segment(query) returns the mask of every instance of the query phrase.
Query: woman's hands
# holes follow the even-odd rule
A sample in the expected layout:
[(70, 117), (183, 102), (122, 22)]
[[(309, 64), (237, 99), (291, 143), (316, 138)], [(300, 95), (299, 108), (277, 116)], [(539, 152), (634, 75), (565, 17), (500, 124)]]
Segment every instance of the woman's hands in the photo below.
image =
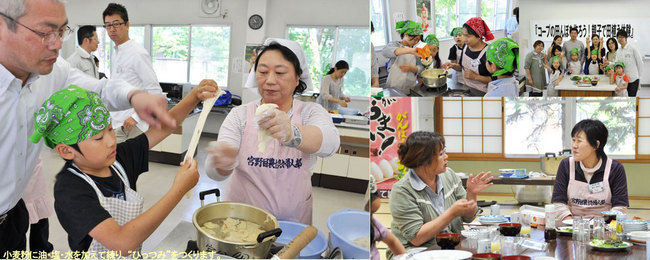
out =
[(261, 119), (257, 122), (260, 128), (268, 131), (270, 135), (274, 138), (278, 140), (282, 143), (286, 143), (293, 138), (293, 134), (290, 117), (284, 112), (277, 109), (273, 109), (263, 115)]
[(229, 143), (222, 141), (211, 141), (205, 149), (208, 157), (211, 157), (212, 161), (212, 167), (216, 169), (231, 170), (236, 166), (237, 155), (239, 150), (237, 147)]
[(469, 217), (474, 216), (477, 210), (477, 204), (475, 200), (460, 199), (455, 202), (454, 203), (450, 208), (449, 210), (453, 213), (454, 216), (465, 216)]
[(402, 72), (409, 72), (416, 73), (418, 72), (418, 68), (414, 65), (408, 64), (402, 64), (404, 65), (400, 65), (400, 67), (399, 67)]
[(474, 178), (473, 174), (470, 174), (467, 181), (467, 189), (468, 195), (471, 194), (475, 196), (476, 195), (480, 192), (489, 187), (493, 185), (492, 181), (494, 177), (492, 176), (490, 171), (486, 172), (482, 172), (480, 173), (475, 177)]
[(348, 106), (346, 101), (344, 100), (338, 100), (338, 104), (342, 107), (346, 107)]

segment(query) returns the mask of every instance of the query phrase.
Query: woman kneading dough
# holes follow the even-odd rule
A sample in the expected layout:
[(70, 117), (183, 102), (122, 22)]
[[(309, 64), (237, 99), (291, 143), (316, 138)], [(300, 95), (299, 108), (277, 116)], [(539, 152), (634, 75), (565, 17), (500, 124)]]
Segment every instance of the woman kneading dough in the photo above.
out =
[(300, 46), (295, 42), (282, 39), (268, 39), (265, 43), (262, 52), (258, 55), (252, 72), (261, 100), (254, 101), (235, 108), (228, 114), (220, 129), (217, 141), (211, 142), (206, 150), (208, 154), (205, 166), (208, 176), (218, 181), (229, 178), (229, 183), (225, 193), (225, 200), (241, 202), (257, 206), (267, 210), (278, 219), (310, 224), (312, 220), (311, 174), (317, 158), (333, 155), (340, 145), (339, 134), (326, 110), (317, 103), (304, 102), (294, 99), (294, 95), (302, 92), (309, 87), (305, 82), (311, 83), (304, 53)]

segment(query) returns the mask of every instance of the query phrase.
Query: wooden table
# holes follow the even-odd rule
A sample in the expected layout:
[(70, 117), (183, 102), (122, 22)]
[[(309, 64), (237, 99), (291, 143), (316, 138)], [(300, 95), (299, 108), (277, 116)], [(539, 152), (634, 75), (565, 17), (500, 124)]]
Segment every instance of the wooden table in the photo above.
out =
[[(605, 252), (595, 251), (588, 245), (578, 245), (573, 243), (571, 236), (558, 236), (557, 240), (550, 243), (547, 251), (539, 251), (523, 248), (518, 249), (517, 254), (529, 256), (533, 259), (542, 256), (549, 256), (554, 257), (559, 260), (570, 259), (592, 259), (596, 260), (623, 259), (646, 259), (646, 253), (645, 246), (634, 245), (625, 252)], [(461, 243), (454, 249), (459, 250), (469, 251), (475, 254), (477, 249), (477, 243), (475, 239), (466, 239), (462, 237)], [(544, 238), (544, 230), (536, 229), (531, 229), (531, 238), (542, 242)], [(435, 245), (425, 250), (440, 250), (439, 246)]]
[[(533, 179), (529, 177), (529, 178), (522, 179), (512, 178), (503, 178), (500, 176), (495, 176), (492, 182), (496, 185), (498, 184), (507, 185), (545, 185), (550, 186), (554, 185), (555, 181), (554, 179)], [(461, 178), (463, 185), (466, 186), (466, 183), (468, 178)]]
[(614, 91), (616, 87), (616, 84), (609, 84), (609, 77), (606, 75), (578, 75), (581, 77), (590, 77), (597, 76), (600, 80), (596, 86), (581, 87), (577, 86), (570, 78), (573, 76), (565, 75), (563, 79), (557, 87), (556, 85), (556, 89), (559, 93), (559, 96), (564, 97), (574, 97), (595, 96), (599, 97), (608, 96), (614, 96)]

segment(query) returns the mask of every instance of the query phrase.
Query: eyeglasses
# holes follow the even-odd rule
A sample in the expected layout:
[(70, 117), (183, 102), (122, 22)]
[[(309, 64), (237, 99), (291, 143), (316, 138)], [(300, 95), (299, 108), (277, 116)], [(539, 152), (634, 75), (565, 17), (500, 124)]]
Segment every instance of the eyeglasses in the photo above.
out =
[(47, 45), (55, 44), (57, 40), (61, 39), (62, 41), (66, 41), (72, 33), (72, 29), (67, 25), (63, 28), (57, 31), (46, 33), (40, 32), (33, 29), (24, 25), (16, 20), (17, 19), (12, 18), (5, 14), (0, 12), (0, 14), (10, 20), (40, 36), (42, 40), (42, 44)]
[(118, 23), (106, 23), (103, 27), (107, 29), (115, 28), (116, 29), (122, 25), (126, 24), (124, 22), (120, 22)]
[(446, 146), (445, 146), (442, 151), (441, 151), (439, 155), (440, 157), (446, 154)]

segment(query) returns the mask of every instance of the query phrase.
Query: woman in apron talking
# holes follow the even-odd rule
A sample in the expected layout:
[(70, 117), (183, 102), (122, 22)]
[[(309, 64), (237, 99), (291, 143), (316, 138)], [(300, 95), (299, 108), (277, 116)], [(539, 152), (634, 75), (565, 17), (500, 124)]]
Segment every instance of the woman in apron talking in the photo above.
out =
[(602, 122), (595, 120), (587, 119), (581, 121), (575, 125), (571, 132), (572, 140), (572, 150), (573, 156), (562, 160), (558, 169), (553, 191), (552, 200), (557, 211), (556, 222), (578, 216), (589, 218), (596, 216), (600, 216), (602, 211), (608, 211), (612, 210), (625, 213), (629, 206), (626, 175), (623, 165), (619, 162), (607, 157), (604, 151), (608, 136), (608, 130)]
[[(294, 94), (302, 92), (310, 87), (311, 82), (304, 52), (298, 43), (282, 39), (268, 39), (257, 58), (252, 73), (254, 82), (249, 82), (245, 85), (257, 86), (261, 99), (236, 107), (229, 113), (221, 126), (216, 142), (211, 142), (206, 150), (208, 154), (205, 165), (208, 176), (218, 181), (230, 179), (225, 192), (225, 200), (247, 203), (267, 210), (279, 220), (285, 220), (307, 224), (312, 224), (312, 196), (311, 175), (318, 156), (327, 157), (335, 153), (340, 144), (339, 134), (328, 113), (321, 105), (311, 102), (302, 102), (294, 98)], [(264, 104), (273, 104), (278, 106), (257, 114), (257, 108)], [(266, 143), (264, 136), (260, 131), (268, 133), (272, 138)], [(266, 147), (260, 147), (260, 142), (265, 143)]]
[(417, 85), (417, 77), (424, 69), (416, 50), (413, 46), (422, 40), (422, 36), (423, 32), (421, 24), (410, 20), (402, 21), (396, 23), (396, 30), (400, 35), (402, 40), (388, 43), (382, 50), (382, 55), (389, 59), (388, 66), (388, 76), (386, 84), (387, 88), (393, 88), (407, 95), (410, 93), (410, 89)]
[(479, 17), (475, 17), (468, 20), (463, 26), (463, 37), (466, 42), (458, 63), (449, 63), (443, 64), (443, 69), (453, 68), (457, 71), (463, 71), (463, 75), (465, 79), (464, 84), (469, 87), (470, 92), (474, 96), (483, 96), (486, 94), (488, 85), (493, 79), (486, 66), (487, 62), (485, 54), (487, 49), (488, 44), (483, 41), (492, 41), (494, 38), (486, 23)]

